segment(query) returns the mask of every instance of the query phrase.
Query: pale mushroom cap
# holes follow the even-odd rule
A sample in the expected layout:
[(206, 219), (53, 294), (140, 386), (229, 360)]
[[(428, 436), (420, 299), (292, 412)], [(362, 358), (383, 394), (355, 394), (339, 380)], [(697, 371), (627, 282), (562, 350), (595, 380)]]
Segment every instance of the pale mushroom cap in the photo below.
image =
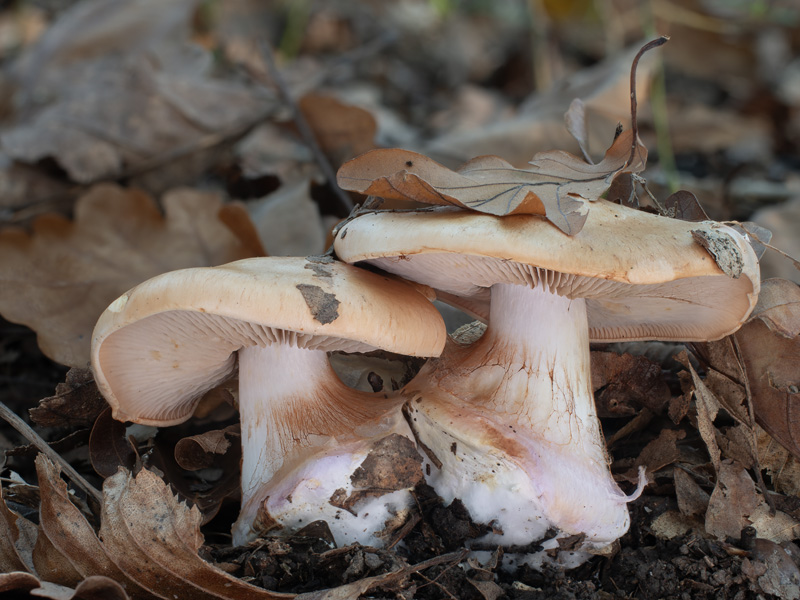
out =
[(99, 389), (108, 400), (117, 419), (162, 426), (176, 424), (190, 417), (202, 393), (228, 377), (235, 367), (235, 352), (244, 347), (280, 343), (321, 350), (369, 351), (379, 349), (414, 356), (439, 356), (447, 338), (443, 321), (430, 301), (410, 285), (322, 257), (300, 258), (269, 258), (248, 259), (217, 267), (187, 269), (164, 274), (144, 282), (114, 301), (98, 320), (92, 339), (92, 365)]
[[(601, 200), (591, 203), (584, 230), (569, 237), (541, 217), (533, 215), (495, 216), (460, 210), (443, 209), (414, 212), (384, 212), (364, 214), (342, 226), (333, 245), (337, 256), (349, 263), (366, 262), (445, 292), (441, 298), (484, 318), (488, 315), (489, 287), (496, 283), (543, 284), (564, 296), (586, 298), (591, 340), (595, 341), (658, 340), (694, 341), (718, 339), (738, 329), (755, 306), (760, 284), (757, 258), (747, 239), (733, 228), (714, 222), (689, 222), (653, 215)], [(717, 256), (713, 256), (697, 241), (698, 235), (710, 243)]]

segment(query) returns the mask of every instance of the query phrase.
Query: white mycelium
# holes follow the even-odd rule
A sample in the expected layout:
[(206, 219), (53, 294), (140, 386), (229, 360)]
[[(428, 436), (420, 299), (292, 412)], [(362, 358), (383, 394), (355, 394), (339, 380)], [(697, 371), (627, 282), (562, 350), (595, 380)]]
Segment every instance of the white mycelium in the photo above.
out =
[(363, 393), (345, 386), (333, 372), (325, 351), (304, 349), (284, 344), (243, 348), (239, 353), (239, 405), (242, 427), (242, 510), (233, 530), (234, 544), (244, 544), (258, 532), (276, 526), (293, 530), (319, 518), (327, 521), (338, 545), (358, 542), (367, 545), (382, 545), (380, 535), (385, 523), (401, 515), (411, 501), (409, 490), (402, 489), (360, 501), (348, 511), (331, 503), (331, 498), (349, 496), (354, 490), (351, 477), (377, 443), (394, 433), (411, 439), (411, 433), (401, 414), (398, 399)]

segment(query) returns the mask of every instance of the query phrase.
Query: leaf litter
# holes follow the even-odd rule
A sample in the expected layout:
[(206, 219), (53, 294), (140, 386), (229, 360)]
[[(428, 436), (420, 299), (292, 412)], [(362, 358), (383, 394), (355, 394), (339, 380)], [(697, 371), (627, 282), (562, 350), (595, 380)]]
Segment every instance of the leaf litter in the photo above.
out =
[[(596, 558), (573, 573), (499, 570), (503, 549), (487, 549), (487, 559), (468, 558), (457, 549), (482, 530), (456, 502), (447, 506), (422, 486), (416, 490), (417, 504), (389, 549), (331, 548), (325, 525), (317, 524), (288, 538), (264, 538), (245, 548), (230, 549), (222, 523), (235, 517), (238, 457), (231, 393), (211, 397), (194, 421), (174, 431), (143, 431), (109, 423), (85, 374), (77, 371), (30, 415), (49, 441), (91, 429), (93, 439), (61, 456), (107, 492), (100, 514), (79, 490), (70, 490), (52, 463), (37, 458), (39, 493), (25, 495), (13, 467), (35, 479), (25, 453), (9, 453), (5, 474), (17, 483), (4, 485), (0, 521), (3, 569), (0, 589), (56, 598), (145, 598), (172, 592), (218, 598), (236, 588), (241, 596), (276, 597), (272, 589), (306, 598), (354, 598), (364, 594), (385, 598), (611, 597), (619, 593), (642, 597), (753, 597), (766, 594), (797, 598), (797, 552), (791, 549), (800, 513), (793, 410), (797, 400), (796, 285), (765, 283), (762, 303), (735, 340), (694, 345), (682, 368), (667, 360), (595, 352), (598, 401), (608, 412), (605, 422), (616, 476), (623, 482), (639, 464), (647, 465), (652, 480), (646, 494), (632, 505), (633, 524), (614, 555)], [(40, 205), (26, 205), (26, 193), (3, 195), (3, 222), (21, 223), (46, 207), (75, 206), (72, 220), (47, 215), (29, 232), (5, 229), (0, 237), (18, 269), (1, 286), (12, 298), (8, 311), (0, 289), (0, 313), (47, 315), (27, 296), (20, 296), (18, 284), (51, 292), (50, 320), (34, 325), (49, 352), (65, 363), (85, 366), (82, 351), (94, 320), (66, 310), (94, 305), (99, 280), (123, 287), (96, 304), (97, 311), (167, 258), (201, 265), (264, 252), (245, 211), (189, 193), (179, 218), (164, 196), (165, 217), (144, 194), (123, 186), (92, 203), (80, 198), (97, 190), (73, 185), (162, 167), (182, 154), (194, 155), (210, 144), (232, 145), (260, 122), (258, 150), (243, 146), (226, 157), (237, 167), (208, 171), (210, 155), (192, 177), (203, 177), (201, 188), (235, 190), (236, 169), (255, 190), (269, 176), (271, 192), (295, 182), (331, 223), (336, 213), (321, 195), (317, 160), (285, 121), (277, 127), (271, 116), (280, 109), (273, 93), (210, 68), (209, 53), (189, 46), (191, 3), (175, 3), (167, 13), (155, 11), (153, 0), (129, 2), (125, 18), (107, 11), (107, 2), (84, 3), (13, 64), (18, 107), (1, 135), (19, 163), (0, 165), (5, 177), (30, 187), (52, 181), (32, 195)], [(474, 156), (493, 143), (507, 159), (481, 159), (464, 172), (426, 163), (437, 178), (472, 178), (512, 197), (538, 177), (592, 171), (592, 149), (607, 145), (616, 123), (626, 118), (628, 56), (621, 54), (592, 76), (580, 70), (560, 89), (531, 97), (510, 120), (472, 132), (471, 142), (418, 140), (425, 154)], [(641, 166), (624, 165), (621, 141), (600, 179), (561, 186), (556, 201), (520, 195), (497, 211), (534, 209), (557, 220), (565, 233), (577, 233), (581, 214), (607, 187)], [(338, 164), (382, 138), (368, 114), (316, 99), (307, 115), (331, 164)], [(386, 369), (378, 386), (374, 356), (361, 366), (350, 356), (353, 380), (374, 390), (392, 384), (408, 367)], [(77, 268), (81, 260), (59, 262), (74, 246), (97, 262), (108, 258), (121, 237), (132, 242), (103, 270)], [(384, 81), (383, 108), (412, 121), (390, 98), (407, 98), (413, 87), (401, 79)], [(698, 200), (683, 193), (663, 203), (677, 218), (703, 219)], [(585, 110), (572, 106), (569, 130), (576, 139), (534, 147), (547, 130), (566, 136), (561, 115), (575, 96), (583, 97)], [(444, 197), (425, 173), (398, 179), (416, 195)], [(725, 74), (747, 63), (738, 59), (724, 68), (703, 67), (713, 85), (732, 90)], [(103, 103), (122, 98), (116, 106), (78, 105), (75, 93), (88, 94), (107, 83)], [(326, 99), (324, 58), (304, 56), (317, 62), (312, 80)], [(693, 519), (688, 527), (657, 530), (673, 513)], [(153, 102), (140, 126), (124, 120), (143, 102)], [(354, 36), (353, 21), (332, 10), (327, 18)], [(732, 127), (724, 143), (737, 150), (747, 129)], [(291, 82), (308, 72), (298, 63), (281, 69)], [(290, 140), (293, 150), (269, 155), (270, 143)], [(166, 168), (163, 180), (174, 188), (186, 176)], [(406, 133), (409, 140), (429, 126), (419, 119)], [(416, 81), (425, 82), (427, 57), (417, 62)], [(561, 192), (578, 207), (560, 214)], [(569, 146), (589, 159), (549, 150)], [(496, 179), (497, 167), (523, 181)], [(720, 204), (710, 204), (713, 218), (740, 217), (718, 212)], [(644, 136), (652, 136), (650, 115), (643, 115)], [(760, 460), (767, 485), (753, 480)], [(629, 183), (623, 195), (636, 203), (636, 188)], [(537, 151), (539, 164), (517, 167)], [(382, 175), (389, 183), (406, 166)], [(650, 180), (660, 196), (658, 171)], [(519, 155), (519, 137), (531, 141)], [(455, 202), (474, 201), (458, 192)], [(722, 60), (707, 51), (709, 64)], [(593, 42), (584, 35), (582, 53)]]

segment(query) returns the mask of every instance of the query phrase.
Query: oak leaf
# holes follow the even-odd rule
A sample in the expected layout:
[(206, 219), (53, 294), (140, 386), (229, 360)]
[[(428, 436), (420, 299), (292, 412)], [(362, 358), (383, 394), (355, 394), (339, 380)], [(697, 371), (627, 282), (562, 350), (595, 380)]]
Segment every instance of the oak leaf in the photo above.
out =
[(262, 254), (260, 242), (243, 208), (238, 205), (224, 205), (216, 194), (183, 189), (170, 191), (163, 199), (166, 215), (162, 215), (154, 201), (142, 192), (102, 183), (94, 187), (76, 203), (74, 222), (57, 215), (42, 215), (33, 222), (32, 233), (10, 228), (0, 231), (0, 312), (7, 320), (29, 326), (37, 332), (39, 344), (45, 354), (64, 365), (83, 367), (88, 363), (91, 334), (97, 318), (114, 299), (137, 284), (160, 273), (181, 268), (216, 265)]
[(597, 164), (589, 164), (582, 159), (564, 151), (552, 151), (535, 154), (528, 169), (519, 169), (497, 156), (483, 156), (475, 158), (453, 171), (423, 155), (400, 149), (373, 150), (345, 163), (338, 172), (337, 181), (342, 189), (393, 199), (410, 199), (427, 204), (456, 206), (494, 215), (529, 214), (543, 215), (566, 234), (573, 235), (580, 231), (587, 217), (590, 202), (599, 198), (610, 186), (615, 176), (622, 172), (638, 172), (644, 169), (647, 151), (637, 140), (635, 158), (629, 166), (632, 144), (632, 131), (621, 134), (607, 151), (603, 160)]

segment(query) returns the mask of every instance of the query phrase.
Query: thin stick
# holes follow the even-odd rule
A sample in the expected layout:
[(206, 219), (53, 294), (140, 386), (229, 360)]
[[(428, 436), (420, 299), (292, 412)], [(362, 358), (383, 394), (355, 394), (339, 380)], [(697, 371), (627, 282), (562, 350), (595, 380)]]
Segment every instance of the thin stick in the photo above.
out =
[[(353, 203), (349, 196), (338, 186), (335, 173), (319, 145), (310, 126), (300, 110), (298, 105), (292, 96), (277, 66), (272, 49), (269, 44), (262, 42), (260, 45), (262, 53), (275, 85), (281, 97), (291, 109), (293, 119), (301, 135), (313, 154), (325, 178), (328, 182), (344, 212), (348, 214), (353, 210)], [(266, 85), (270, 82), (263, 81), (263, 76), (256, 72), (252, 72), (251, 75)]]
[(88, 495), (92, 497), (102, 505), (103, 498), (102, 493), (93, 486), (87, 481), (68, 463), (56, 452), (26, 423), (18, 416), (9, 409), (4, 403), (0, 402), (0, 416), (29, 441), (41, 452), (60, 467), (73, 481), (80, 488)]
[(632, 164), (634, 160), (636, 152), (638, 140), (637, 106), (636, 81), (636, 73), (639, 61), (643, 54), (651, 49), (658, 47), (670, 40), (669, 36), (662, 36), (644, 45), (635, 56), (632, 63), (630, 78), (631, 114), (632, 128), (632, 144), (630, 156), (625, 166)]

